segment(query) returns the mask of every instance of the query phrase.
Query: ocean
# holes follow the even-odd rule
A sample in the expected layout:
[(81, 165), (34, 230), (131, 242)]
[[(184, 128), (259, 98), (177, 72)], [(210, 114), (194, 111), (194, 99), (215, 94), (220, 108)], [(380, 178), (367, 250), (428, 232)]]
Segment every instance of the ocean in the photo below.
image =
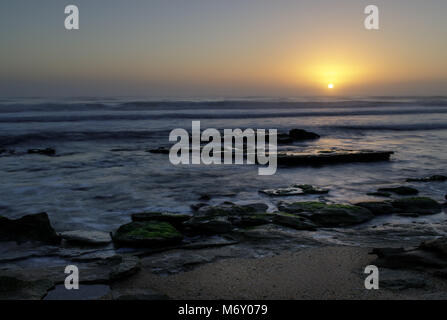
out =
[[(323, 196), (326, 201), (351, 203), (376, 199), (366, 194), (382, 187), (405, 185), (416, 187), (422, 196), (428, 196), (441, 202), (447, 192), (447, 182), (425, 183), (406, 183), (405, 179), (446, 173), (447, 153), (445, 147), (447, 136), (447, 97), (351, 97), (325, 98), (278, 99), (256, 98), (204, 100), (149, 100), (126, 98), (76, 98), (71, 99), (15, 98), (0, 100), (0, 149), (14, 150), (16, 154), (0, 153), (1, 182), (0, 187), (0, 211), (3, 216), (14, 218), (33, 213), (47, 212), (56, 231), (83, 229), (111, 231), (130, 220), (130, 214), (145, 211), (164, 211), (178, 213), (191, 213), (191, 205), (200, 202), (199, 198), (205, 194), (211, 196), (210, 204), (217, 204), (227, 200), (237, 203), (263, 202), (269, 205), (270, 211), (275, 211), (278, 200), (303, 200), (318, 199), (322, 195), (300, 196), (278, 199), (259, 193), (261, 189), (284, 187), (294, 184), (310, 184), (330, 189), (330, 194)], [(237, 165), (210, 165), (175, 166), (170, 163), (167, 155), (150, 153), (149, 149), (172, 146), (168, 139), (170, 130), (177, 128), (191, 129), (192, 120), (200, 120), (202, 128), (232, 129), (236, 128), (275, 129), (283, 133), (293, 128), (301, 128), (320, 134), (322, 138), (295, 144), (303, 148), (331, 148), (389, 150), (394, 151), (391, 161), (372, 163), (354, 163), (312, 167), (279, 167), (274, 176), (258, 176), (257, 166)], [(436, 215), (414, 218), (392, 216), (373, 220), (373, 224), (381, 223), (406, 224), (412, 221), (437, 223), (446, 219), (444, 212)], [(29, 148), (55, 148), (56, 156), (49, 156), (25, 153)]]

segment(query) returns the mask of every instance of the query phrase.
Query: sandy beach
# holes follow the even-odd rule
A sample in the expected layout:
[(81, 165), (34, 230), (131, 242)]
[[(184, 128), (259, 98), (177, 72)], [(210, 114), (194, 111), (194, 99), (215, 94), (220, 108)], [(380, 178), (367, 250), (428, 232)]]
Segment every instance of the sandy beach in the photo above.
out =
[[(427, 285), (425, 289), (402, 288), (395, 290), (391, 290), (384, 288), (377, 290), (365, 290), (363, 269), (375, 260), (376, 256), (367, 253), (371, 250), (364, 248), (342, 247), (324, 247), (308, 249), (293, 253), (284, 253), (276, 256), (257, 259), (228, 259), (200, 266), (190, 271), (167, 276), (154, 275), (143, 270), (133, 277), (114, 285), (113, 290), (129, 290), (136, 292), (150, 288), (167, 295), (171, 299), (304, 299), (410, 299), (427, 298), (436, 299), (441, 298), (446, 288), (445, 281), (423, 278)], [(399, 279), (404, 282), (409, 279), (408, 285), (415, 276), (408, 273), (400, 273)]]

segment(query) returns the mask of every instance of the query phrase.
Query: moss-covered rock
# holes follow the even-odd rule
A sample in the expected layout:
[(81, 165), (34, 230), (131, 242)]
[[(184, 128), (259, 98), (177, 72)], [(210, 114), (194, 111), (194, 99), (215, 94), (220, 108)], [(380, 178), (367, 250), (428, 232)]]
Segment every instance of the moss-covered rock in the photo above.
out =
[(113, 237), (114, 242), (120, 246), (141, 247), (158, 247), (177, 244), (181, 242), (183, 238), (182, 234), (175, 229), (170, 223), (159, 221), (136, 221), (121, 226), (116, 232)]
[(257, 226), (271, 223), (275, 215), (270, 213), (259, 213), (255, 214), (247, 215), (236, 216), (230, 217), (230, 220), (233, 225), (240, 227), (244, 227)]
[(385, 201), (381, 202), (377, 201), (376, 202), (372, 201), (368, 202), (361, 202), (354, 204), (357, 206), (365, 208), (369, 210), (375, 215), (384, 215), (396, 213), (397, 210), (393, 206), (390, 201)]
[(283, 202), (278, 205), (279, 210), (305, 217), (319, 226), (326, 227), (333, 227), (353, 225), (365, 222), (373, 218), (375, 216), (369, 210), (361, 207), (345, 204), (327, 204), (323, 202), (313, 201), (308, 202), (299, 202), (287, 203)]
[(228, 217), (229, 216), (195, 216), (189, 220), (184, 223), (184, 225), (189, 231), (193, 233), (210, 234), (221, 234), (230, 232), (233, 228), (233, 226)]
[(306, 184), (301, 184), (303, 185), (295, 185), (292, 187), (297, 187), (303, 190), (304, 193), (309, 194), (326, 194), (330, 191), (327, 189), (325, 189), (321, 188)]
[(197, 211), (199, 216), (221, 216), (244, 215), (249, 215), (257, 213), (265, 213), (269, 207), (263, 203), (254, 203), (243, 205), (237, 205), (231, 202), (224, 202), (215, 206), (208, 206), (208, 205), (200, 207)]
[(412, 197), (410, 198), (406, 198), (395, 200), (392, 203), (393, 207), (399, 212), (408, 213), (415, 213), (425, 215), (431, 214), (435, 214), (441, 212), (442, 208), (440, 204), (436, 201), (430, 198), (426, 197)]
[(141, 213), (138, 213), (132, 214), (131, 219), (132, 217), (132, 221), (158, 221), (167, 222), (171, 224), (175, 227), (177, 228), (181, 228), (183, 223), (184, 222), (190, 219), (191, 217), (190, 215), (182, 214), (167, 213), (155, 212), (145, 212)]
[(378, 192), (391, 192), (400, 195), (416, 195), (420, 192), (416, 189), (411, 187), (403, 186), (398, 186), (400, 187), (382, 188), (378, 189)]

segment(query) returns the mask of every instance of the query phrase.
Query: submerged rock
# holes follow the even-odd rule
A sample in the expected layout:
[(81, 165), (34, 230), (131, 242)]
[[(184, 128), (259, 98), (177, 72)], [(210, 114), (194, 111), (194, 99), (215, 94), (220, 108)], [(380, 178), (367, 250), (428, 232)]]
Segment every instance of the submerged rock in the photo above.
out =
[(332, 150), (320, 151), (322, 150), (315, 152), (289, 151), (280, 151), (277, 155), (277, 161), (279, 165), (291, 166), (306, 165), (319, 165), (339, 163), (362, 162), (366, 162), (385, 161), (390, 159), (390, 156), (395, 152), (389, 151), (383, 151), (361, 150), (356, 151), (352, 150)]
[(323, 202), (314, 201), (310, 202), (295, 202), (291, 203), (281, 202), (278, 206), (279, 210), (298, 215), (307, 218), (317, 225), (324, 227), (336, 227), (353, 225), (362, 223), (371, 220), (375, 216), (367, 209), (357, 206), (342, 204), (327, 204)]
[(293, 129), (289, 131), (289, 135), (292, 139), (296, 141), (303, 140), (319, 139), (321, 137), (318, 134), (301, 129)]
[(290, 196), (296, 195), (319, 194), (326, 194), (330, 191), (327, 189), (323, 189), (310, 185), (293, 185), (293, 186), (285, 188), (267, 189), (259, 191), (260, 192), (266, 194), (270, 196)]
[(230, 220), (233, 225), (240, 227), (246, 227), (257, 226), (271, 223), (274, 218), (275, 214), (265, 213), (258, 213), (254, 214), (237, 216), (234, 216), (230, 217)]
[(104, 245), (110, 243), (112, 240), (110, 234), (106, 232), (97, 231), (81, 230), (77, 230), (73, 231), (68, 231), (60, 233), (60, 236), (67, 241), (70, 242), (88, 245)]
[(113, 241), (117, 244), (122, 246), (139, 247), (159, 247), (172, 245), (180, 243), (183, 238), (182, 234), (177, 231), (170, 223), (159, 221), (136, 221), (121, 226), (113, 236)]
[(47, 213), (39, 213), (37, 214), (26, 215), (16, 220), (6, 218), (0, 216), (0, 241), (15, 241), (19, 242), (32, 241), (38, 241), (53, 244), (59, 244), (61, 239), (52, 227), (48, 217)]
[(440, 182), (447, 181), (447, 176), (439, 175), (435, 175), (431, 176), (422, 178), (409, 178), (405, 181), (410, 182)]
[(292, 228), (298, 230), (305, 230), (312, 231), (316, 230), (316, 225), (309, 220), (305, 218), (298, 215), (291, 214), (289, 213), (279, 212), (274, 215), (273, 223), (284, 226)]
[(382, 188), (378, 189), (378, 192), (391, 192), (400, 195), (416, 195), (420, 192), (417, 189), (409, 187), (403, 186), (398, 186), (400, 187)]
[(415, 213), (423, 215), (435, 214), (441, 212), (442, 208), (440, 204), (436, 201), (430, 198), (424, 197), (413, 197), (407, 198), (399, 199), (392, 201), (392, 206), (400, 213)]
[(51, 156), (56, 154), (56, 153), (55, 149), (50, 148), (47, 148), (43, 149), (28, 149), (27, 152), (29, 154), (37, 154)]

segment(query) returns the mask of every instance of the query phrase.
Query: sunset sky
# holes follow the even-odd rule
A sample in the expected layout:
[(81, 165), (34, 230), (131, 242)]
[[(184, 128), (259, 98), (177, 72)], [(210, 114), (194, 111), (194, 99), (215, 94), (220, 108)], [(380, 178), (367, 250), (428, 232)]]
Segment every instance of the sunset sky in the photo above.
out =
[[(53, 0), (5, 0), (0, 3), (0, 96), (118, 96), (179, 97), (219, 97), (270, 96), (293, 97), (313, 95), (447, 95), (447, 0), (414, 1), (410, 0), (375, 1), (347, 0), (327, 1), (315, 0), (130, 0), (73, 0), (68, 2)], [(80, 12), (80, 31), (67, 31), (64, 27), (64, 7), (69, 4), (78, 5)], [(369, 4), (376, 4), (380, 10), (380, 31), (369, 31), (364, 28), (364, 8)], [(335, 86), (328, 90), (329, 82)]]

